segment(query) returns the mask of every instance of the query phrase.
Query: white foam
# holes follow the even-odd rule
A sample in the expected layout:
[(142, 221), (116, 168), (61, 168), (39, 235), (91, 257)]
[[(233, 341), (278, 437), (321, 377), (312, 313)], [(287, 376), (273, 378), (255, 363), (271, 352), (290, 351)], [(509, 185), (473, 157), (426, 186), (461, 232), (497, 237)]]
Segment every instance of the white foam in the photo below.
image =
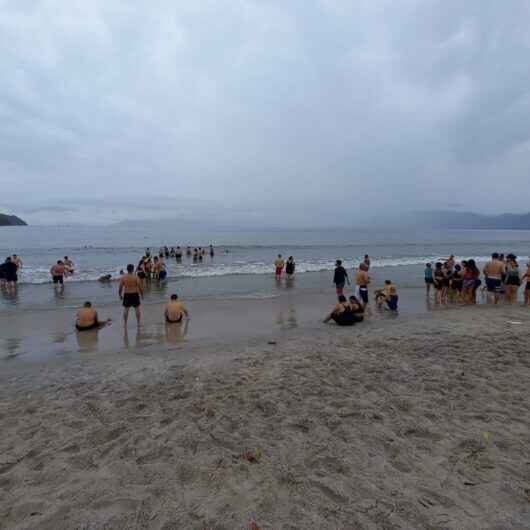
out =
[[(168, 262), (168, 278), (185, 278), (218, 277), (234, 275), (264, 275), (273, 273), (273, 269), (270, 263), (261, 261), (248, 262), (242, 261), (237, 261), (229, 264), (213, 263), (174, 265), (174, 263)], [(372, 258), (371, 263), (371, 268), (416, 266), (445, 259), (438, 256), (400, 257), (398, 258), (388, 257)], [(79, 269), (75, 271), (74, 275), (66, 277), (65, 282), (97, 281), (99, 277), (105, 274), (112, 274), (113, 278), (119, 278), (119, 267), (113, 270), (111, 265), (85, 269)], [(25, 266), (20, 275), (20, 283), (42, 284), (51, 282), (49, 269), (45, 267), (35, 267)], [(332, 271), (335, 266), (335, 259), (316, 259), (311, 261), (302, 261), (296, 264), (296, 274), (315, 272)], [(343, 259), (343, 265), (348, 269), (356, 268), (360, 262), (358, 259)], [(474, 256), (473, 259), (478, 263), (488, 261), (489, 256)], [(521, 263), (529, 259), (528, 255), (519, 258)], [(456, 261), (470, 258), (457, 256)]]

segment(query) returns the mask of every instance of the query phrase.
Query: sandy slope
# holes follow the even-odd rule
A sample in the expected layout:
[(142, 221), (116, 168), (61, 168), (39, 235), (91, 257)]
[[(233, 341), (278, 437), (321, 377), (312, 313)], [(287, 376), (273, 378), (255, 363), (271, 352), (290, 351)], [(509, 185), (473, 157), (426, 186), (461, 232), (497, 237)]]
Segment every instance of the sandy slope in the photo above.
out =
[[(261, 529), (317, 528), (468, 528), (473, 529), (530, 528), (530, 399), (529, 312), (522, 309), (466, 308), (444, 311), (417, 321), (400, 320), (347, 330), (330, 327), (324, 333), (295, 338), (274, 346), (246, 348), (237, 358), (225, 363), (180, 366), (173, 361), (160, 367), (138, 359), (126, 371), (118, 368), (130, 361), (85, 366), (83, 373), (64, 367), (47, 376), (42, 389), (28, 393), (26, 375), (4, 386), (0, 412), (0, 528), (70, 529), (74, 528), (245, 529), (253, 516)], [(251, 463), (241, 457), (247, 447), (258, 459)]]

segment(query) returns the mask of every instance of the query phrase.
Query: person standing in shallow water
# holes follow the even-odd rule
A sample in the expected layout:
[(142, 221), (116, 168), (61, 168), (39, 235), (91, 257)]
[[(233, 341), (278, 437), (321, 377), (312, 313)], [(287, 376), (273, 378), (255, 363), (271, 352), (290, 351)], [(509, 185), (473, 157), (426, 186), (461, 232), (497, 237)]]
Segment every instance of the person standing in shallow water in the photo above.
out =
[(434, 283), (433, 276), (432, 264), (427, 262), (425, 267), (424, 274), (424, 278), (426, 289), (426, 295), (428, 296), (430, 293), (431, 287)]
[(368, 285), (370, 281), (369, 276), (367, 271), (369, 267), (363, 261), (357, 270), (355, 279), (356, 283), (356, 296), (364, 305), (368, 304)]
[(512, 304), (516, 303), (517, 297), (517, 292), (519, 287), (521, 283), (519, 275), (519, 269), (517, 261), (517, 257), (513, 254), (508, 254), (506, 258), (505, 273), (505, 283), (506, 299), (507, 303)]
[(66, 272), (66, 269), (63, 262), (60, 259), (56, 264), (51, 267), (50, 272), (54, 286), (59, 287), (61, 291), (64, 289), (64, 276)]
[(121, 277), (119, 285), (119, 296), (122, 301), (124, 309), (123, 317), (125, 326), (127, 325), (129, 311), (131, 307), (134, 307), (136, 315), (137, 324), (140, 325), (141, 315), (140, 307), (143, 294), (142, 280), (134, 273), (134, 265), (130, 264), (127, 267), (127, 273)]
[(286, 274), (289, 279), (294, 275), (296, 265), (295, 264), (293, 256), (289, 256), (285, 266), (285, 270)]
[(338, 259), (336, 262), (336, 266), (334, 272), (333, 283), (335, 284), (337, 296), (339, 297), (343, 295), (343, 290), (346, 283), (351, 284), (346, 270), (342, 265), (342, 260)]

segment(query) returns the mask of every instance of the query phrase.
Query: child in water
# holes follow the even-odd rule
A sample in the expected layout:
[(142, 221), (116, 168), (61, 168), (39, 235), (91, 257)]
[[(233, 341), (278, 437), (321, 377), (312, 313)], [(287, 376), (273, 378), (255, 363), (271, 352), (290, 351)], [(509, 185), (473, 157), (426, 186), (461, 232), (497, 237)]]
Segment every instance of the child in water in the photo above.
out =
[(430, 292), (431, 287), (434, 283), (433, 276), (432, 264), (427, 262), (425, 268), (424, 272), (424, 276), (426, 289), (427, 296)]

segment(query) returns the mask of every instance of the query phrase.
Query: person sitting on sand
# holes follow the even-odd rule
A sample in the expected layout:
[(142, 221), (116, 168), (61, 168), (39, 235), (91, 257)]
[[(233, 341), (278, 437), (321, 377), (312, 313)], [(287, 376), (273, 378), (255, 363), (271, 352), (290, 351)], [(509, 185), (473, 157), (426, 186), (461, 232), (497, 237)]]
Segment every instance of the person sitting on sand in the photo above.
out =
[(181, 323), (184, 317), (190, 319), (189, 313), (185, 307), (182, 303), (178, 301), (178, 294), (172, 294), (169, 302), (165, 306), (164, 312), (165, 318), (167, 323)]
[(364, 307), (363, 305), (354, 294), (349, 297), (349, 304), (352, 311), (357, 318), (357, 322), (362, 322), (364, 319)]
[(95, 329), (99, 329), (105, 326), (111, 322), (111, 318), (104, 321), (99, 321), (97, 312), (92, 306), (91, 302), (88, 301), (84, 303), (83, 307), (77, 311), (75, 326), (78, 331), (83, 331)]
[(351, 326), (358, 322), (359, 322), (359, 316), (354, 313), (344, 294), (338, 297), (338, 302), (335, 306), (330, 314), (325, 318), (323, 322), (326, 323), (332, 320), (339, 326)]
[(386, 297), (386, 308), (391, 311), (395, 311), (394, 312), (398, 310), (398, 303), (399, 299), (396, 287), (394, 285), (390, 285), (389, 288), (388, 294)]
[(397, 311), (398, 305), (398, 297), (397, 290), (390, 280), (385, 280), (383, 289), (378, 290), (375, 294), (376, 300), (377, 305), (379, 309), (384, 308), (393, 311)]

